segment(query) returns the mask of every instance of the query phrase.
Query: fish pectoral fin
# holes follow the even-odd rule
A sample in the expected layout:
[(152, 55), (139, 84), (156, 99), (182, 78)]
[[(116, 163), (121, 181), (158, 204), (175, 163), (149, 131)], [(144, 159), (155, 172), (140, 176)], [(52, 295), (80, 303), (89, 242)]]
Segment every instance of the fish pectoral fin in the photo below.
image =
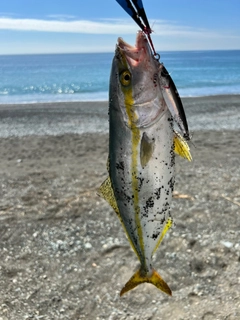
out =
[(188, 160), (188, 161), (192, 161), (192, 157), (190, 151), (190, 149), (187, 143), (184, 139), (178, 132), (174, 131), (174, 152), (180, 156)]
[(120, 293), (120, 296), (131, 290), (137, 286), (143, 283), (150, 283), (154, 285), (159, 289), (167, 294), (171, 296), (172, 294), (171, 290), (167, 284), (161, 277), (154, 268), (153, 270), (152, 268), (152, 272), (150, 276), (147, 275), (142, 272), (140, 268), (130, 279), (125, 285), (122, 289)]
[(151, 158), (154, 150), (154, 139), (149, 138), (146, 133), (145, 131), (142, 136), (140, 148), (140, 159), (142, 168), (144, 168), (147, 164)]
[(98, 190), (98, 195), (104, 199), (113, 209), (117, 214), (119, 217), (119, 210), (117, 204), (112, 187), (110, 177), (108, 176), (106, 180), (102, 183)]

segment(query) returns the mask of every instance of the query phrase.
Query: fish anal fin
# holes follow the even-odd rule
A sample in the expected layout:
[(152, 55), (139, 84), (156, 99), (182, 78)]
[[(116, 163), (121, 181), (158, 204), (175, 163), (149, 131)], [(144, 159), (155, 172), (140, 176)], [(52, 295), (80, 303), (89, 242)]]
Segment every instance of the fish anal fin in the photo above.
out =
[(118, 207), (114, 194), (111, 184), (111, 181), (109, 175), (108, 177), (101, 185), (98, 190), (98, 192), (99, 196), (103, 198), (113, 209), (117, 214), (119, 217), (119, 211)]
[(110, 177), (108, 175), (108, 177), (101, 185), (98, 189), (98, 195), (106, 201), (112, 208), (116, 213), (122, 225), (126, 235), (131, 245), (139, 260), (140, 260), (139, 254), (138, 253), (130, 237), (129, 236), (120, 214), (116, 200), (114, 195), (114, 191), (113, 191)]
[(188, 161), (192, 161), (192, 157), (190, 151), (190, 149), (187, 143), (184, 139), (178, 132), (174, 132), (174, 152), (180, 156), (188, 160)]
[(154, 139), (149, 138), (146, 133), (145, 131), (142, 136), (140, 148), (140, 159), (142, 168), (144, 168), (147, 164), (151, 158), (154, 150)]
[(153, 268), (150, 276), (142, 273), (141, 269), (134, 274), (121, 290), (120, 295), (121, 296), (127, 292), (133, 289), (137, 286), (143, 283), (150, 283), (157, 287), (160, 290), (171, 296), (172, 294), (171, 290), (167, 284), (161, 277), (154, 268)]

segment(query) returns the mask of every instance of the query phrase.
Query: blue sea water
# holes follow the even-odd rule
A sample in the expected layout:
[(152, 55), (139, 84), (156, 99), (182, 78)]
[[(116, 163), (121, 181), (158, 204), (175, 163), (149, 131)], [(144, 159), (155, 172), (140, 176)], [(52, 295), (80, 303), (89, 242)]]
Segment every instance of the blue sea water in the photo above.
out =
[[(0, 56), (0, 104), (21, 103), (53, 102), (60, 101), (90, 101), (97, 100), (102, 101), (108, 99), (109, 76), (110, 72), (113, 53), (92, 53), (88, 54), (62, 54), (40, 55), (18, 55)], [(228, 51), (196, 51), (174, 52), (161, 52), (161, 60), (169, 71), (182, 97), (187, 97), (226, 94), (240, 94), (240, 50)]]

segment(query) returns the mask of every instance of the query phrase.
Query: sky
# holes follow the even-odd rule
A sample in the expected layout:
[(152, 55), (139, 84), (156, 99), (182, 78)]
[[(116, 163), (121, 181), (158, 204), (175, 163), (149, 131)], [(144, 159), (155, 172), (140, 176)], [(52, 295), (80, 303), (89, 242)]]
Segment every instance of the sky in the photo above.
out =
[[(56, 53), (105, 52), (113, 52), (118, 36), (134, 46), (136, 34), (139, 28), (115, 0), (2, 0), (0, 8), (0, 54), (23, 54)], [(184, 50), (217, 50), (240, 49), (240, 0), (142, 0), (153, 32), (152, 36), (153, 42), (157, 51)]]

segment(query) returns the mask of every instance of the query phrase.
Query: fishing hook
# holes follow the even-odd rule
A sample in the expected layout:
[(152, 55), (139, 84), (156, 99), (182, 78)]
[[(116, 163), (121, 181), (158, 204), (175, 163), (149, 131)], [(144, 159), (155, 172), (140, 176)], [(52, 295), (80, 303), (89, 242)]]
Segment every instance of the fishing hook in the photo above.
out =
[(149, 24), (143, 5), (142, 0), (116, 0), (119, 4), (132, 18), (146, 35), (147, 37), (153, 52), (154, 56), (157, 56), (157, 60), (159, 60), (160, 56), (156, 53), (150, 34), (152, 33), (152, 30)]

